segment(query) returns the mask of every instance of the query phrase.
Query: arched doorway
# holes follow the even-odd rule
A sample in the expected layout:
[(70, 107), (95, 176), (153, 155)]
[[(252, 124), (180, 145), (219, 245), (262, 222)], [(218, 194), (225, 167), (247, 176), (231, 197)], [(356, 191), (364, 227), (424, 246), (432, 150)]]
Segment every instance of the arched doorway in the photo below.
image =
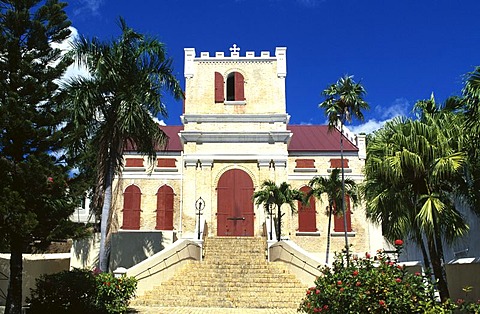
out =
[(252, 197), (254, 191), (253, 182), (249, 175), (244, 171), (237, 169), (233, 169), (225, 172), (220, 178), (217, 188), (217, 236), (254, 236), (254, 209)]

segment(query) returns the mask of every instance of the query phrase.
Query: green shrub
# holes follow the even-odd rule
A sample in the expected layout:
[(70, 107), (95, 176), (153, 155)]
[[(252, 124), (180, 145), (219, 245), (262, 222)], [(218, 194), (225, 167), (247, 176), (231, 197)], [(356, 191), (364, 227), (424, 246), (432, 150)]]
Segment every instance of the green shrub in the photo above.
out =
[(46, 313), (51, 314), (70, 313), (74, 314), (87, 313), (91, 314), (116, 313), (126, 313), (130, 299), (134, 297), (137, 283), (135, 278), (131, 277), (127, 277), (115, 278), (111, 273), (102, 273), (98, 274), (89, 270), (79, 269), (74, 269), (71, 271), (64, 271), (59, 273), (48, 275), (44, 275), (37, 279), (35, 288), (31, 290), (31, 297), (26, 300), (30, 305), (30, 313), (35, 314)]
[[(447, 305), (436, 303), (431, 282), (419, 273), (413, 274), (409, 273), (381, 250), (377, 255), (374, 259), (367, 253), (364, 258), (351, 258), (347, 264), (345, 253), (336, 254), (332, 267), (325, 267), (321, 268), (322, 275), (317, 278), (314, 286), (307, 290), (306, 295), (298, 310), (306, 313), (401, 313), (425, 313), (425, 301), (432, 301), (441, 309)], [(399, 249), (403, 243), (399, 241), (395, 243)]]
[(30, 309), (29, 313), (37, 314), (44, 313), (52, 314), (69, 313), (75, 314), (86, 313), (100, 313), (96, 303), (97, 294), (96, 281), (94, 274), (90, 270), (75, 269), (71, 271), (63, 271), (55, 274), (43, 275), (37, 280), (35, 288), (31, 290), (31, 296), (27, 299), (27, 303), (30, 303)]
[(103, 305), (103, 313), (126, 313), (130, 299), (134, 297), (137, 284), (135, 277), (125, 277), (115, 278), (111, 273), (101, 273), (96, 276), (96, 284), (98, 291), (97, 301)]

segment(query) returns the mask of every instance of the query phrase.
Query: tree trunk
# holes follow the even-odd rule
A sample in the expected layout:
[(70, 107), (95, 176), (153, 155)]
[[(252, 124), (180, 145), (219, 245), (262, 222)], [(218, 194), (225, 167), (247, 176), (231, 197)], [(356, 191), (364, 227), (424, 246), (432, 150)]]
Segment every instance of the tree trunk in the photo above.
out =
[(424, 267), (426, 268), (430, 268), (431, 265), (430, 261), (425, 244), (423, 240), (424, 239), (420, 239), (420, 245), (419, 243), (422, 252), (424, 263)]
[(20, 314), (22, 307), (22, 282), (23, 262), (22, 258), (23, 248), (23, 243), (22, 239), (17, 236), (13, 236), (10, 245), (11, 245), (10, 266), (10, 275), (6, 302), (5, 313), (8, 314)]
[(440, 255), (438, 253), (434, 238), (429, 238), (427, 242), (428, 242), (428, 246), (433, 272), (435, 277), (438, 282), (438, 288), (440, 296), (442, 302), (445, 302), (449, 297), (449, 293), (447, 284), (446, 279), (444, 276), (443, 267), (441, 261)]
[(350, 251), (348, 240), (347, 218), (346, 216), (345, 195), (345, 177), (343, 149), (343, 129), (344, 119), (342, 116), (341, 127), (340, 141), (341, 157), (341, 169), (342, 191), (342, 209), (344, 228), (345, 251), (346, 253), (347, 267), (349, 266), (350, 258), (349, 250)]
[(329, 207), (328, 223), (327, 234), (327, 239), (326, 256), (326, 264), (328, 264), (329, 255), (330, 243), (331, 225), (332, 210), (332, 206), (330, 204)]
[(414, 241), (417, 243), (421, 250), (423, 258), (424, 267), (425, 269), (430, 268), (430, 262), (425, 243), (422, 236), (419, 232), (415, 232)]
[(112, 200), (112, 191), (113, 171), (111, 165), (109, 165), (105, 180), (105, 195), (103, 204), (102, 208), (101, 221), (100, 233), (101, 233), (100, 245), (99, 260), (99, 268), (101, 272), (107, 272), (109, 267), (108, 262), (109, 251), (107, 248), (107, 237), (109, 226), (110, 209)]

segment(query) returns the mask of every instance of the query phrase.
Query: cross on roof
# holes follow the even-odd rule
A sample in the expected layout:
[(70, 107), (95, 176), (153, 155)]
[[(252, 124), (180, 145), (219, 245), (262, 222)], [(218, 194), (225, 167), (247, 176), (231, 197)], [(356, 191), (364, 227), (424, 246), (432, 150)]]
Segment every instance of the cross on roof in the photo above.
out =
[(236, 44), (232, 44), (234, 45), (230, 48), (229, 49), (230, 51), (234, 53), (238, 53), (240, 50), (240, 46), (239, 48)]

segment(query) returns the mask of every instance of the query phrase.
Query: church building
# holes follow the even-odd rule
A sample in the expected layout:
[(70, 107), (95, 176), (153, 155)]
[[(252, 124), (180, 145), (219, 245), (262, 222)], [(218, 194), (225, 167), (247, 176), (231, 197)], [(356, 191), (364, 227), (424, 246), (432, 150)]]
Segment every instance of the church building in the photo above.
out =
[[(205, 237), (268, 237), (268, 217), (263, 206), (255, 206), (252, 196), (266, 179), (278, 183), (287, 182), (294, 188), (307, 192), (309, 180), (316, 176), (328, 177), (334, 168), (340, 168), (340, 132), (336, 129), (330, 131), (326, 125), (290, 125), (286, 107), (287, 48), (277, 46), (273, 55), (270, 51), (240, 53), (240, 47), (233, 45), (229, 52), (216, 52), (213, 56), (208, 52), (197, 53), (194, 48), (185, 48), (184, 72), (186, 97), (180, 126), (161, 126), (169, 138), (167, 149), (158, 152), (154, 165), (130, 148), (124, 155), (124, 170), (116, 180), (118, 184), (114, 201), (113, 231), (118, 233), (139, 231), (152, 232), (173, 232), (175, 238), (196, 238), (200, 226)], [(298, 205), (293, 213), (286, 204), (282, 209), (282, 239), (288, 239), (324, 261), (327, 238), (327, 199), (317, 200), (312, 199), (309, 206)], [(347, 231), (353, 252), (364, 254), (383, 247), (380, 229), (367, 222), (363, 206), (352, 208), (347, 201)], [(359, 183), (363, 180), (362, 172), (366, 156), (365, 135), (356, 135), (344, 129), (344, 161), (345, 175)], [(332, 222), (331, 251), (340, 251), (344, 245), (344, 231), (343, 217), (335, 217)], [(316, 114), (324, 115), (319, 109)]]

